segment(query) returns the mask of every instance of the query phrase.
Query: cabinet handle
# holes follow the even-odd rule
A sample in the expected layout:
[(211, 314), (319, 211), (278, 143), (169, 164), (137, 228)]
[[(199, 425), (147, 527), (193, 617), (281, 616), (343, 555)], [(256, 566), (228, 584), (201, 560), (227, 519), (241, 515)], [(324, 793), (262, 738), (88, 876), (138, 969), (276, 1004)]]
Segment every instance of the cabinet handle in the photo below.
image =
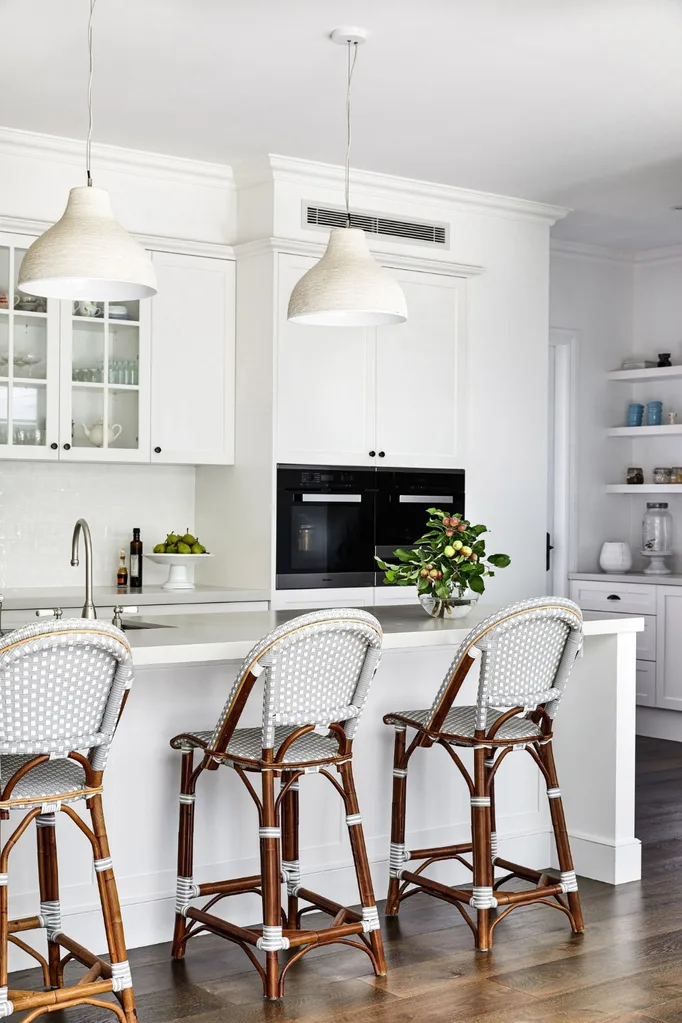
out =
[(378, 456), (381, 458), (385, 457), (385, 452), (383, 451), (379, 451)]
[(160, 449), (162, 448), (158, 446), (154, 448), (154, 452), (157, 454), (160, 454), (162, 449)]
[(612, 594), (607, 596), (607, 600), (614, 601), (620, 601), (620, 596), (615, 594)]
[(66, 451), (67, 449), (67, 451), (71, 449), (71, 444), (67, 443), (66, 442), (63, 446)]
[(369, 456), (371, 457), (375, 457), (376, 455), (376, 451), (372, 450), (369, 451)]
[(55, 442), (53, 442), (50, 446), (52, 450), (57, 450), (58, 448), (58, 444)]

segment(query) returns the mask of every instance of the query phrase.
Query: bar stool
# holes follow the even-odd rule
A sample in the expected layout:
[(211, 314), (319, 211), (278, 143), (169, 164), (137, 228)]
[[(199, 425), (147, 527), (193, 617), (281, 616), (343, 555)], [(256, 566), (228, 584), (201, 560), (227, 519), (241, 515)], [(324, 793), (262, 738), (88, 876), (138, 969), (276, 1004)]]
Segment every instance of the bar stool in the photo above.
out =
[[(0, 642), (0, 820), (8, 821), (11, 809), (28, 811), (0, 848), (0, 1017), (28, 1010), (24, 1023), (45, 1012), (85, 1004), (110, 1009), (124, 1023), (136, 1022), (134, 996), (102, 806), (102, 780), (110, 746), (133, 679), (132, 657), (124, 634), (115, 628), (96, 621), (73, 619), (33, 624), (14, 631)], [(108, 963), (62, 932), (55, 826), (57, 810), (66, 814), (91, 843), (110, 959)], [(40, 907), (38, 916), (8, 921), (8, 872), (10, 852), (32, 821), (36, 820)], [(46, 991), (8, 990), (8, 943), (16, 945), (39, 962)], [(18, 933), (40, 928), (47, 931), (48, 960), (19, 938)], [(75, 986), (64, 986), (64, 967), (71, 959), (83, 964), (87, 971)], [(72, 806), (84, 799), (91, 817), (91, 829)], [(117, 1002), (103, 1001), (99, 996), (114, 991)]]
[[(366, 951), (377, 975), (385, 975), (386, 967), (352, 767), (352, 740), (381, 654), (382, 630), (374, 616), (355, 608), (313, 612), (294, 619), (275, 629), (254, 646), (242, 664), (214, 730), (184, 733), (171, 740), (171, 746), (182, 751), (176, 919), (172, 956), (183, 958), (188, 939), (206, 929), (241, 946), (261, 976), (266, 999), (282, 998), (287, 969), (313, 948), (336, 941)], [(231, 880), (196, 884), (193, 878), (193, 843), (195, 788), (202, 773), (222, 766), (234, 768), (258, 808), (261, 873)], [(362, 908), (360, 914), (302, 886), (298, 846), (299, 778), (317, 772), (329, 780), (343, 801)], [(242, 928), (208, 912), (220, 899), (245, 892), (262, 895), (262, 927)], [(258, 676), (264, 675), (262, 728), (236, 728), (250, 693)], [(329, 928), (311, 930), (301, 927), (303, 914), (318, 910), (334, 918)], [(247, 777), (249, 772), (261, 775), (261, 798)], [(279, 952), (286, 949), (296, 950), (280, 971)], [(202, 909), (190, 905), (192, 898), (211, 896)], [(286, 883), (288, 900), (286, 913), (282, 907), (281, 884)], [(199, 765), (194, 768), (194, 751), (202, 753)], [(253, 949), (265, 952), (264, 967)], [(332, 767), (339, 773), (339, 781), (329, 772)], [(279, 793), (275, 792), (275, 777), (280, 779)], [(299, 898), (310, 904), (299, 910)]]
[[(583, 921), (552, 748), (552, 726), (567, 679), (582, 643), (582, 615), (577, 605), (563, 598), (543, 597), (511, 605), (475, 627), (460, 645), (431, 708), (387, 714), (383, 721), (395, 728), (390, 876), (386, 914), (397, 916), (401, 901), (420, 891), (454, 904), (472, 929), (478, 951), (489, 951), (495, 926), (517, 906), (541, 902), (566, 912), (574, 932), (584, 931)], [(557, 883), (546, 875), (498, 856), (495, 816), (494, 778), (503, 760), (514, 750), (526, 749), (545, 778), (560, 871)], [(462, 775), (470, 792), (472, 839), (470, 843), (427, 849), (405, 850), (405, 818), (408, 763), (416, 749), (443, 746)], [(430, 863), (454, 858), (473, 872), (472, 890), (452, 887), (423, 876)], [(479, 654), (481, 658), (476, 706), (452, 706), (463, 682)], [(454, 747), (473, 748), (473, 778), (469, 773)], [(503, 891), (500, 886), (513, 877), (533, 884), (521, 891)], [(405, 868), (406, 861), (424, 860), (417, 869)], [(408, 747), (405, 736), (408, 726), (416, 732)], [(495, 881), (495, 866), (510, 873)], [(464, 907), (475, 909), (476, 924)], [(471, 853), (472, 863), (464, 859)]]

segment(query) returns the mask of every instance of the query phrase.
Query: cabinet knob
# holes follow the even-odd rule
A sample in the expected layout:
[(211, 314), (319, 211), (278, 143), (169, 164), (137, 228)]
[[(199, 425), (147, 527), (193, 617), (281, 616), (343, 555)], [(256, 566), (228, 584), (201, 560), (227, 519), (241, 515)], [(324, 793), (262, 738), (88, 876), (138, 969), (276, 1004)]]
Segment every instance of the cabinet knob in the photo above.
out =
[(369, 454), (370, 457), (374, 457), (376, 456), (376, 452), (374, 450), (370, 450), (368, 454)]
[(158, 446), (154, 448), (154, 452), (157, 454), (160, 454), (162, 449), (160, 449), (162, 448)]
[(53, 450), (57, 450), (58, 448), (58, 444), (55, 442), (53, 442), (50, 446), (51, 449)]
[(383, 451), (379, 451), (378, 456), (381, 458), (385, 457), (385, 452)]
[(67, 443), (66, 442), (63, 446), (66, 451), (67, 449), (67, 451), (71, 449), (71, 444)]

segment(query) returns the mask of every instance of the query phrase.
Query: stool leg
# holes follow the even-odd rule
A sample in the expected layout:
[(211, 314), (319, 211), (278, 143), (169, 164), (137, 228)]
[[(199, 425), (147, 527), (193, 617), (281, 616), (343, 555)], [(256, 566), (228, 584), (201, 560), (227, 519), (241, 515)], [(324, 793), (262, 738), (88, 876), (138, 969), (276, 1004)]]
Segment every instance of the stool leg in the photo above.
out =
[[(490, 825), (491, 831), (490, 835), (491, 859), (493, 866), (492, 878), (494, 883), (494, 863), (498, 853), (498, 843), (496, 827), (495, 786), (494, 777), (487, 785), (490, 798)], [(494, 764), (495, 752), (494, 747), (486, 751), (486, 758), (485, 765), (487, 769), (487, 777)]]
[(283, 947), (281, 912), (281, 885), (280, 836), (275, 808), (274, 780), (273, 771), (265, 769), (262, 773), (262, 826), (260, 830), (260, 846), (262, 889), (263, 923), (263, 938), (260, 946), (265, 950), (265, 971), (264, 992), (267, 999), (276, 999), (282, 996), (279, 984), (278, 950)]
[[(194, 756), (193, 751), (184, 751), (182, 758), (179, 813), (178, 850), (177, 871), (178, 879), (182, 878), (183, 882), (178, 881), (178, 904), (180, 900), (181, 885), (184, 890), (190, 890), (193, 872), (194, 812), (194, 786), (192, 780)], [(174, 932), (171, 955), (176, 960), (184, 957), (186, 949), (184, 940), (187, 928), (186, 919), (182, 912), (176, 911)]]
[[(282, 801), (282, 865), (286, 865), (289, 876), (287, 882), (288, 897), (287, 916), (287, 927), (295, 930), (299, 901), (294, 891), (300, 881), (299, 842), (299, 780), (295, 779), (291, 784)], [(283, 786), (292, 777), (291, 773), (283, 772), (282, 777)]]
[(114, 984), (114, 991), (122, 1006), (128, 1023), (137, 1023), (135, 1002), (122, 922), (118, 895), (105, 826), (101, 795), (97, 794), (87, 801), (92, 821), (92, 828), (95, 838), (95, 867), (112, 970), (112, 977)]
[(396, 727), (395, 732), (393, 771), (393, 783), (390, 862), (390, 875), (385, 912), (387, 916), (398, 916), (400, 905), (399, 895), (400, 880), (397, 874), (405, 858), (406, 803), (407, 771), (404, 761), (406, 742), (406, 727)]
[(538, 746), (538, 752), (547, 772), (549, 804), (562, 881), (567, 885), (567, 898), (572, 917), (573, 931), (580, 934), (585, 930), (578, 888), (569, 842), (561, 795), (551, 741)]
[(61, 929), (59, 896), (58, 861), (56, 838), (56, 813), (42, 814), (36, 818), (36, 826), (39, 884), (41, 907), (41, 915), (46, 923), (48, 934), (48, 959), (50, 984), (54, 988), (62, 986), (60, 966), (60, 945), (50, 937)]
[(373, 954), (373, 964), (376, 976), (384, 976), (387, 972), (378, 914), (376, 906), (370, 870), (351, 762), (349, 761), (339, 766), (343, 788), (346, 795), (346, 805), (348, 829), (363, 912), (363, 918), (368, 924), (369, 941)]
[(492, 934), (490, 928), (490, 910), (494, 905), (492, 882), (493, 875), (490, 838), (491, 834), (491, 803), (486, 784), (487, 769), (485, 765), (486, 750), (480, 747), (474, 749), (474, 794), (471, 799), (473, 858), (473, 888), (471, 904), (477, 911), (477, 950), (482, 951), (489, 951), (492, 943)]

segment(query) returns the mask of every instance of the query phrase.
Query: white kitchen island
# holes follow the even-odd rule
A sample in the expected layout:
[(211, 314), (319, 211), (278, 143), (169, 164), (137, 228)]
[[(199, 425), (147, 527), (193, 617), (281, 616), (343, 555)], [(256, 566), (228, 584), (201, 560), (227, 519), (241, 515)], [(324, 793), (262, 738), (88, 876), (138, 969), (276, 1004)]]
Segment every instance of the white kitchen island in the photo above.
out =
[[(114, 743), (105, 778), (105, 810), (129, 947), (170, 940), (173, 926), (180, 754), (169, 748), (169, 739), (179, 732), (213, 727), (240, 662), (256, 640), (295, 613), (266, 611), (152, 619), (162, 628), (128, 632), (136, 666), (136, 680)], [(640, 845), (634, 834), (635, 682), (636, 632), (644, 628), (642, 619), (586, 614), (584, 654), (577, 660), (556, 720), (555, 752), (577, 874), (616, 884), (640, 878)], [(377, 897), (385, 898), (388, 869), (393, 731), (381, 722), (386, 711), (429, 707), (458, 643), (477, 622), (496, 608), (479, 607), (462, 623), (431, 620), (419, 606), (372, 608), (384, 628), (384, 653), (355, 739), (355, 772)], [(233, 771), (223, 768), (202, 776), (198, 790), (194, 877), (198, 882), (258, 872), (257, 822), (254, 805)], [(349, 905), (358, 902), (341, 803), (325, 779), (310, 774), (301, 780), (301, 861), (307, 885)], [(544, 783), (530, 757), (520, 751), (507, 758), (496, 781), (500, 851), (503, 857), (539, 868), (555, 864)], [(407, 846), (431, 847), (466, 840), (470, 817), (468, 792), (445, 752), (434, 748), (412, 758), (408, 791)], [(65, 930), (99, 952), (104, 944), (87, 842), (59, 820), (60, 874)], [(10, 916), (36, 912), (35, 864), (28, 837), (11, 866)], [(256, 897), (244, 896), (229, 902), (234, 922), (252, 923), (262, 918)], [(244, 724), (260, 723), (260, 689), (256, 688), (244, 714)], [(472, 671), (457, 702), (475, 703), (476, 681)], [(443, 866), (443, 879), (466, 879), (452, 866)], [(27, 964), (20, 953), (13, 965)]]

